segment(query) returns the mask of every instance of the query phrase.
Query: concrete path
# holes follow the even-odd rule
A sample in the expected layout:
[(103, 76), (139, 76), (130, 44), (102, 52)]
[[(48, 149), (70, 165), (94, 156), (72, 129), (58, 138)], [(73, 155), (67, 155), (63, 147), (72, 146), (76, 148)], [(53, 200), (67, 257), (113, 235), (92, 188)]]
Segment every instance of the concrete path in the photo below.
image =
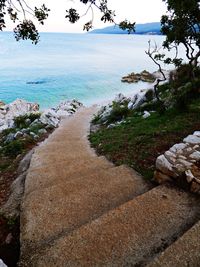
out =
[(60, 127), (43, 143), (37, 148), (33, 156), (27, 177), (21, 215), (21, 255), (20, 266), (48, 267), (55, 266), (61, 267), (68, 266), (135, 266), (147, 262), (165, 247), (169, 245), (195, 221), (199, 218), (200, 205), (198, 200), (184, 192), (164, 186), (151, 189), (151, 185), (144, 181), (137, 173), (125, 166), (115, 167), (103, 157), (98, 157), (90, 147), (87, 138), (91, 117), (97, 108), (83, 108), (73, 116), (63, 121)]

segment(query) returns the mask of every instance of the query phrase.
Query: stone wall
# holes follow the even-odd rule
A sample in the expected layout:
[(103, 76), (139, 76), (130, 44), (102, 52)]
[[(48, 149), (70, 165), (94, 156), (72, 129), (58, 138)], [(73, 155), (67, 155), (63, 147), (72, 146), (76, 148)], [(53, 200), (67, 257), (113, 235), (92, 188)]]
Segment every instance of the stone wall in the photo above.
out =
[(156, 161), (156, 170), (154, 175), (154, 179), (160, 184), (167, 182), (178, 182), (182, 184), (186, 184), (190, 190), (192, 192), (200, 194), (200, 135), (200, 131), (197, 131), (185, 138), (182, 143), (176, 144), (163, 154), (158, 157)]

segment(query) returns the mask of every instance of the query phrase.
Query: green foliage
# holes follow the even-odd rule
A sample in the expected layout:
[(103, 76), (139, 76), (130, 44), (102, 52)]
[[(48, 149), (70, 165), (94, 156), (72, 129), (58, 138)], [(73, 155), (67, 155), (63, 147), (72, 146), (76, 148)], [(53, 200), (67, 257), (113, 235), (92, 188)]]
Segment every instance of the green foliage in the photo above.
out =
[(2, 154), (6, 156), (8, 156), (14, 158), (18, 155), (22, 153), (25, 147), (25, 145), (24, 141), (20, 140), (15, 140), (9, 143), (4, 146), (3, 146), (2, 150)]
[(10, 134), (11, 133), (15, 133), (16, 131), (16, 129), (14, 128), (10, 128), (3, 130), (1, 134), (3, 135), (1, 136), (6, 136)]
[(99, 124), (101, 119), (101, 118), (100, 114), (95, 114), (91, 121), (93, 125), (94, 124)]
[(135, 32), (135, 23), (132, 23), (126, 20), (124, 21), (123, 21), (119, 24), (119, 28), (123, 30), (127, 30), (129, 35), (131, 32)]
[[(184, 64), (182, 65), (170, 74), (170, 82), (171, 86), (175, 89), (179, 88), (179, 87), (184, 85), (192, 80), (191, 78), (192, 74), (191, 72), (191, 68), (189, 64)], [(194, 68), (195, 76), (200, 77), (200, 68), (198, 67)]]
[[(35, 120), (39, 118), (40, 118), (41, 114), (39, 113), (29, 113), (31, 114), (27, 114), (22, 116), (15, 117), (14, 120), (15, 126), (20, 129), (28, 127), (31, 122), (32, 123)], [(30, 121), (30, 123), (29, 122), (28, 124), (26, 120), (29, 119)]]
[(34, 132), (35, 134), (39, 134), (38, 133), (39, 130), (44, 128), (44, 125), (40, 123), (34, 125), (30, 127), (29, 126), (30, 132)]
[(193, 88), (193, 86), (191, 82), (188, 82), (188, 83), (180, 87), (175, 91), (173, 95), (174, 97), (173, 101), (175, 102), (175, 109), (176, 107), (179, 111), (183, 111), (187, 110), (188, 106), (192, 100), (193, 98), (194, 100), (195, 94)]
[(162, 34), (166, 35), (166, 39), (163, 44), (164, 47), (170, 50), (175, 46), (177, 49), (179, 44), (183, 44), (186, 50), (186, 55), (190, 63), (190, 67), (192, 68), (197, 66), (198, 59), (200, 55), (200, 33), (199, 35), (200, 27), (200, 11), (199, 0), (189, 0), (191, 1), (185, 0), (163, 0), (167, 5), (168, 12), (167, 15), (162, 16), (161, 23), (162, 29), (161, 27)]
[(148, 102), (152, 101), (154, 97), (154, 94), (153, 90), (149, 89), (151, 90), (148, 90), (145, 94), (145, 95), (147, 102)]
[(118, 121), (122, 121), (121, 120), (126, 118), (130, 112), (128, 108), (128, 104), (129, 103), (125, 102), (123, 104), (113, 101), (112, 108), (112, 110), (108, 118), (107, 119), (107, 123), (110, 124), (108, 123), (113, 123)]
[(107, 129), (104, 125), (99, 131), (90, 134), (90, 140), (93, 147), (95, 147), (98, 153), (105, 156), (117, 164), (127, 164), (135, 169), (148, 179), (152, 178), (155, 167), (156, 158), (170, 148), (175, 143), (181, 142), (183, 138), (192, 132), (199, 129), (200, 125), (200, 98), (194, 100), (189, 106), (187, 112), (179, 112), (176, 108), (168, 110), (162, 115), (156, 112), (151, 114), (150, 118), (144, 119), (140, 116), (134, 114), (130, 117), (128, 117), (125, 123), (111, 129)]

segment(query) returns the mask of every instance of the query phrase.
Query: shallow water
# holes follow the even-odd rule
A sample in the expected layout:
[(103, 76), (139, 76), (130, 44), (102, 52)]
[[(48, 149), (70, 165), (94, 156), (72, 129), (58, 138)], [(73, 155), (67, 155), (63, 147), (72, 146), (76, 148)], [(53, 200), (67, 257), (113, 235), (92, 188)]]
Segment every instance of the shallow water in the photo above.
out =
[(41, 34), (41, 40), (38, 45), (33, 45), (28, 41), (16, 42), (12, 33), (5, 33), (0, 33), (0, 56), (1, 60), (0, 69), (0, 99), (8, 103), (18, 98), (22, 98), (31, 101), (37, 102), (44, 108), (56, 105), (60, 100), (76, 98), (87, 105), (111, 99), (118, 93), (132, 94), (150, 85), (141, 82), (137, 84), (127, 84), (121, 83), (121, 77), (133, 71), (139, 72), (145, 69), (151, 71), (155, 71), (156, 67), (146, 55), (145, 50), (148, 46), (148, 39), (154, 40), (160, 45), (163, 40), (164, 36), (131, 35), (106, 35), (84, 34), (44, 33)]

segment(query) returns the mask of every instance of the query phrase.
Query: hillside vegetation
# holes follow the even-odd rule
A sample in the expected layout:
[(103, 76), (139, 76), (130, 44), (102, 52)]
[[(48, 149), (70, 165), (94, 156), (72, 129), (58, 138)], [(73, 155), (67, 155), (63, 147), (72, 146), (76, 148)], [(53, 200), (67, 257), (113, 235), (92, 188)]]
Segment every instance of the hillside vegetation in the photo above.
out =
[(149, 179), (153, 178), (153, 173), (155, 169), (155, 162), (157, 157), (168, 149), (177, 142), (181, 142), (183, 138), (195, 131), (200, 129), (200, 98), (199, 94), (200, 82), (198, 78), (192, 83), (185, 73), (187, 66), (182, 66), (176, 73), (172, 75), (169, 82), (163, 85), (159, 86), (159, 91), (160, 101), (156, 100), (153, 90), (148, 90), (139, 101), (134, 102), (135, 100), (125, 97), (112, 102), (109, 106), (103, 107), (93, 119), (93, 125), (99, 130), (90, 133), (90, 140), (92, 145), (100, 155), (104, 155), (110, 160), (118, 165), (122, 164), (126, 164), (133, 168), (142, 174), (145, 178)]

